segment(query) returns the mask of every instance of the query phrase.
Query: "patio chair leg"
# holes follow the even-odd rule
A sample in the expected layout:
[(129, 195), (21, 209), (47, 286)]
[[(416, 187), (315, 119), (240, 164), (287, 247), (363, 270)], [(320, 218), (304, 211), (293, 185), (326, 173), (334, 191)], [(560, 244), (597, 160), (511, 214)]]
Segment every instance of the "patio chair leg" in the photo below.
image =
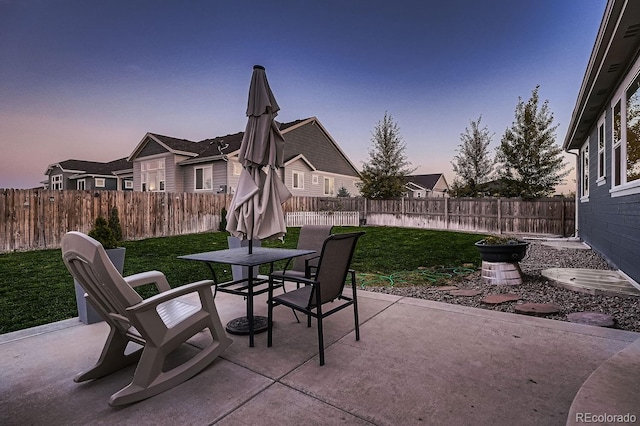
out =
[(269, 294), (268, 307), (268, 314), (267, 335), (267, 346), (270, 347), (272, 346), (272, 339), (273, 317), (273, 308), (272, 293), (270, 290)]
[(356, 341), (360, 340), (359, 326), (358, 307), (357, 302), (356, 287), (355, 272), (351, 270), (352, 280), (352, 293), (354, 312), (355, 327)]
[(128, 344), (129, 340), (118, 331), (115, 327), (111, 326), (110, 332), (98, 361), (92, 368), (86, 371), (82, 372), (75, 376), (74, 381), (77, 383), (103, 377), (130, 365), (135, 363), (140, 359), (143, 349), (141, 348), (131, 354), (125, 355), (125, 351)]
[(318, 326), (318, 332), (319, 350), (319, 354), (320, 366), (324, 366), (324, 346), (323, 335), (322, 318), (320, 315), (317, 320)]

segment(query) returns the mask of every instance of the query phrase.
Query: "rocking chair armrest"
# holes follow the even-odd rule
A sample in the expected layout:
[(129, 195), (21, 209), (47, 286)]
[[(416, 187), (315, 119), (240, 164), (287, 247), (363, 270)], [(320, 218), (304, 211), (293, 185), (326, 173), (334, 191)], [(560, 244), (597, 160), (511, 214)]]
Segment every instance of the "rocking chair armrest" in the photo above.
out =
[(150, 297), (135, 305), (127, 308), (127, 311), (134, 313), (156, 308), (161, 303), (174, 299), (183, 295), (195, 292), (199, 292), (204, 289), (207, 289), (211, 295), (211, 299), (213, 299), (213, 295), (211, 287), (214, 283), (212, 280), (204, 280), (177, 287)]
[(159, 292), (165, 292), (171, 289), (165, 276), (162, 272), (158, 271), (147, 271), (149, 272), (144, 272), (123, 277), (126, 282), (132, 287), (137, 287), (143, 285), (151, 284), (155, 283), (157, 288)]

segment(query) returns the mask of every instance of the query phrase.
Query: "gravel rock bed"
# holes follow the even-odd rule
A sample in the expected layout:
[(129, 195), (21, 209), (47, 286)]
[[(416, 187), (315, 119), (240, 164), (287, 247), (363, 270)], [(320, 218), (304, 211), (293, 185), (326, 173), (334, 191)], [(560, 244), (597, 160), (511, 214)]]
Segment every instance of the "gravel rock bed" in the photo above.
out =
[[(482, 283), (480, 271), (439, 282), (437, 286), (413, 286), (409, 285), (380, 287), (366, 286), (366, 290), (401, 296), (418, 298), (479, 308), (513, 313), (515, 305), (519, 303), (553, 303), (561, 307), (560, 313), (546, 316), (551, 319), (566, 321), (569, 313), (590, 311), (601, 312), (610, 315), (614, 318), (616, 328), (631, 331), (640, 332), (640, 298), (596, 295), (591, 295), (554, 286), (540, 274), (541, 270), (554, 267), (567, 268), (612, 269), (605, 260), (592, 250), (566, 249), (558, 249), (544, 245), (534, 240), (528, 248), (527, 255), (520, 265), (523, 275), (523, 284), (511, 286), (500, 286)], [(489, 305), (481, 302), (488, 294), (510, 293), (518, 295), (522, 298), (516, 302), (508, 302), (496, 305)], [(439, 286), (450, 286), (454, 285), (462, 289), (472, 289), (481, 291), (480, 295), (469, 297), (450, 295), (448, 291), (439, 290)]]

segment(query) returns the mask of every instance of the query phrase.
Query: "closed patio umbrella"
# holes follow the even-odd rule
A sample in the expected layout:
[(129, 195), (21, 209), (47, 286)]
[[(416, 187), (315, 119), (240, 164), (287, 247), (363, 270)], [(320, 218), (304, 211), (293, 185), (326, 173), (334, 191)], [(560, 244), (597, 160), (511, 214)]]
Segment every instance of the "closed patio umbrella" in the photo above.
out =
[(239, 154), (239, 160), (243, 167), (235, 194), (230, 204), (227, 231), (237, 238), (249, 240), (249, 253), (252, 249), (251, 240), (282, 237), (286, 232), (286, 227), (282, 205), (291, 195), (276, 172), (283, 164), (284, 139), (275, 121), (279, 107), (268, 84), (264, 67), (255, 65), (253, 71), (249, 94), (247, 112), (248, 119)]

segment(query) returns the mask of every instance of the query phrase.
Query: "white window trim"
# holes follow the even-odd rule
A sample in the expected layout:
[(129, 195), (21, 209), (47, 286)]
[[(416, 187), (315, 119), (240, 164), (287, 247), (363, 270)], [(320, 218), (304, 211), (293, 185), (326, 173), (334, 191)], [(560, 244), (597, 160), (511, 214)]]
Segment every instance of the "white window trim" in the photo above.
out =
[(56, 175), (52, 175), (51, 178), (51, 189), (54, 190), (63, 190), (64, 188), (63, 181), (63, 176), (62, 174), (58, 174)]
[(104, 178), (95, 178), (94, 183), (96, 188), (104, 188), (106, 184), (106, 179)]
[(312, 175), (312, 184), (316, 185), (319, 184), (319, 180), (318, 175), (314, 175), (316, 174)]
[[(626, 138), (627, 122), (626, 117), (627, 113), (626, 108), (627, 101), (626, 97), (626, 93), (630, 86), (640, 73), (640, 58), (638, 58), (623, 82), (619, 87), (611, 101), (612, 120), (611, 137), (611, 159), (612, 171), (611, 188), (609, 192), (612, 198), (640, 193), (640, 179), (628, 183), (627, 180), (626, 159), (627, 161)], [(613, 135), (615, 124), (613, 110), (615, 106), (620, 101), (621, 113), (621, 127), (620, 131), (621, 135), (619, 143), (621, 151), (620, 158), (621, 156), (620, 185), (615, 186), (615, 149), (616, 145)]]
[(141, 163), (141, 191), (149, 191), (148, 186), (147, 178), (147, 173), (150, 169), (146, 166), (150, 163), (156, 161), (158, 162), (158, 167), (150, 170), (156, 170), (158, 174), (161, 169), (163, 175), (162, 179), (157, 180), (158, 187), (152, 192), (164, 192), (166, 189), (166, 180), (165, 157), (155, 159), (143, 161)]
[[(292, 184), (292, 189), (303, 190), (304, 190), (304, 173), (299, 171), (292, 171), (292, 181), (291, 186)], [(295, 186), (296, 178), (297, 175), (298, 185), (299, 186)]]
[(132, 180), (125, 180), (124, 183), (124, 189), (133, 189), (134, 185), (134, 184)]
[[(194, 190), (200, 192), (204, 191), (205, 192), (213, 192), (213, 167), (210, 165), (206, 166), (194, 167), (193, 171), (194, 175)], [(197, 170), (203, 170), (203, 177), (202, 188), (197, 187), (198, 182), (197, 181)], [(205, 170), (209, 170), (210, 176), (210, 186), (208, 189), (205, 185), (206, 178), (205, 174)]]
[[(605, 114), (603, 113), (597, 124), (596, 134), (597, 154), (597, 177), (596, 182), (598, 186), (600, 186), (606, 183), (606, 133), (605, 118)], [(601, 136), (603, 137), (602, 144), (601, 148), (600, 141)], [(603, 170), (603, 174), (601, 176), (600, 172), (601, 168)], [(602, 135), (600, 129), (603, 128)]]
[[(323, 195), (328, 196), (333, 196), (335, 193), (335, 178), (326, 176), (323, 179)], [(326, 185), (327, 180), (328, 181), (330, 182), (330, 188), (329, 192), (327, 192)]]
[(76, 180), (76, 189), (79, 190), (85, 190), (86, 188), (86, 184), (85, 179), (80, 179)]
[(589, 155), (589, 148), (590, 138), (587, 139), (583, 146), (580, 150), (580, 172), (580, 190), (581, 194), (580, 199), (581, 202), (586, 202), (589, 200), (590, 182), (589, 164), (590, 160)]

